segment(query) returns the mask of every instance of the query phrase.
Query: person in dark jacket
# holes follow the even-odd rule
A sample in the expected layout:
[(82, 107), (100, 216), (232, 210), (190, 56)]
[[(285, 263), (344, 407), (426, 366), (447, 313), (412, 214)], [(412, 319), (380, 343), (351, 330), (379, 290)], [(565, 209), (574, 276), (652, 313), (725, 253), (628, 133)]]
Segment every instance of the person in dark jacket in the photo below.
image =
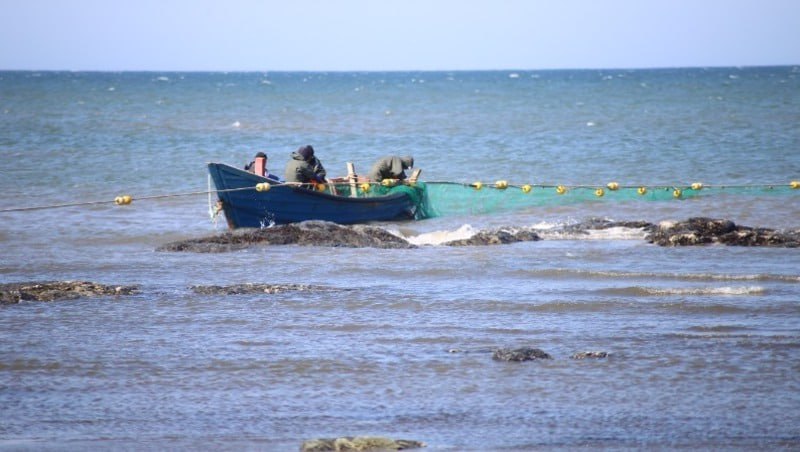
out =
[(262, 176), (277, 182), (281, 182), (280, 178), (276, 175), (269, 172), (267, 165), (268, 158), (265, 152), (258, 152), (255, 156), (253, 161), (252, 161), (243, 168), (247, 171), (251, 172), (255, 172), (256, 159), (260, 158), (264, 158), (264, 174), (258, 174)]
[(385, 179), (392, 179), (405, 180), (407, 177), (404, 170), (412, 168), (414, 164), (414, 160), (412, 156), (406, 156), (402, 157), (394, 156), (385, 156), (378, 160), (373, 166), (369, 174), (369, 178), (374, 182), (380, 182)]
[(298, 150), (293, 152), (285, 170), (285, 181), (288, 182), (311, 183), (311, 182), (320, 183), (325, 182), (326, 172), (322, 164), (314, 155), (314, 149), (311, 145), (300, 146)]

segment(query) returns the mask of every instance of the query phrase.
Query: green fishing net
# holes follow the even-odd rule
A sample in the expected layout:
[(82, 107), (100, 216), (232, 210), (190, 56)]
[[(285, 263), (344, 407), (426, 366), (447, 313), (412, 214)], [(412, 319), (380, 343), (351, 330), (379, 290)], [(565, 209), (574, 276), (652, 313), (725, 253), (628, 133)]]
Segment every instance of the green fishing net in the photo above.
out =
[(369, 184), (369, 188), (365, 190), (362, 184), (353, 185), (349, 184), (336, 184), (331, 191), (330, 187), (325, 191), (340, 196), (350, 197), (355, 189), (357, 198), (363, 198), (378, 197), (392, 194), (403, 193), (409, 196), (416, 207), (415, 214), (415, 219), (422, 219), (437, 216), (428, 196), (427, 184), (423, 182), (417, 182), (412, 185), (407, 185), (403, 184), (392, 186), (385, 186), (377, 184)]
[(358, 197), (377, 197), (395, 193), (405, 193), (412, 199), (417, 208), (416, 219), (421, 219), (448, 215), (481, 214), (510, 211), (532, 207), (625, 201), (682, 201), (703, 196), (724, 195), (745, 195), (768, 196), (800, 195), (800, 190), (790, 185), (756, 185), (704, 186), (700, 184), (681, 186), (621, 186), (612, 183), (605, 186), (506, 185), (490, 184), (485, 185), (450, 182), (418, 182), (413, 185), (384, 186), (371, 183), (366, 191), (363, 185), (336, 184), (334, 188), (336, 195), (350, 196), (354, 186)]
[(612, 189), (606, 186), (551, 186), (547, 185), (527, 186), (510, 185), (505, 188), (498, 188), (493, 184), (476, 188), (475, 184), (468, 184), (449, 182), (427, 182), (427, 191), (432, 203), (431, 209), (432, 216), (493, 213), (542, 206), (568, 205), (582, 203), (598, 203), (620, 201), (680, 201), (705, 196), (711, 196), (723, 194), (730, 195), (782, 196), (795, 194), (800, 196), (800, 191), (787, 185), (729, 186), (704, 186), (696, 184), (684, 186), (619, 186)]

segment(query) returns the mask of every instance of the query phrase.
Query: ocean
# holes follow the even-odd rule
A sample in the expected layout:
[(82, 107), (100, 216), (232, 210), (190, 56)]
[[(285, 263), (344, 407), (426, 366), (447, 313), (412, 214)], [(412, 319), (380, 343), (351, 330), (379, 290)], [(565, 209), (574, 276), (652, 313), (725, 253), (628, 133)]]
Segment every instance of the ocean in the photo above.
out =
[[(306, 439), (368, 435), (424, 441), (430, 451), (489, 451), (611, 449), (797, 449), (800, 445), (800, 253), (797, 248), (712, 246), (663, 247), (647, 242), (639, 228), (616, 228), (569, 234), (562, 227), (596, 218), (657, 223), (701, 216), (728, 219), (744, 226), (800, 229), (800, 192), (787, 187), (800, 176), (800, 66), (686, 69), (440, 72), (289, 72), (211, 73), (105, 72), (0, 72), (0, 283), (76, 280), (140, 287), (135, 295), (0, 305), (0, 449), (11, 450), (297, 450)], [(417, 245), (413, 250), (285, 245), (209, 254), (156, 251), (163, 244), (225, 232), (225, 220), (211, 217), (207, 161), (243, 166), (260, 150), (269, 154), (269, 169), (280, 175), (291, 151), (310, 143), (330, 175), (345, 175), (348, 161), (364, 174), (381, 155), (413, 155), (439, 216), (419, 221), (375, 224)], [(449, 247), (444, 242), (499, 228), (535, 228), (544, 240), (503, 245)], [(693, 197), (577, 196), (612, 182), (628, 187), (686, 187), (698, 182), (708, 187)], [(250, 284), (308, 284), (318, 289), (256, 294), (204, 295), (195, 286)], [(492, 360), (493, 349), (541, 348), (554, 359), (525, 362)], [(603, 359), (570, 359), (583, 350), (607, 352)], [(116, 206), (114, 197), (132, 195), (132, 205)], [(505, 191), (490, 186), (501, 179), (513, 185)], [(567, 186), (571, 193), (555, 195), (555, 185)], [(517, 188), (524, 183), (535, 187), (526, 195)]]

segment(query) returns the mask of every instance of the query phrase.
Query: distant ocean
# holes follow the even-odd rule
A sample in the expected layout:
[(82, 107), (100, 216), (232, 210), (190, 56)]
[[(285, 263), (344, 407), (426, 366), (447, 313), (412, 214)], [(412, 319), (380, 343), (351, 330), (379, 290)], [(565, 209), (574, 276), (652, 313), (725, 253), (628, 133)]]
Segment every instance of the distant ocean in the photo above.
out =
[[(800, 178), (800, 67), (627, 70), (317, 73), (0, 72), (0, 283), (75, 280), (141, 287), (137, 296), (0, 305), (0, 449), (224, 449), (297, 450), (303, 440), (320, 437), (372, 435), (425, 441), (428, 450), (635, 449), (795, 449), (800, 447), (800, 252), (797, 248), (695, 247), (666, 248), (645, 242), (642, 230), (619, 228), (570, 235), (552, 231), (591, 218), (659, 222), (707, 215), (754, 227), (800, 228), (800, 192), (787, 186)], [(440, 216), (416, 222), (377, 224), (419, 246), (409, 250), (307, 246), (275, 246), (212, 254), (156, 252), (165, 243), (224, 232), (224, 220), (210, 219), (206, 161), (244, 166), (258, 150), (268, 153), (270, 170), (280, 175), (291, 151), (310, 143), (331, 175), (344, 175), (346, 161), (365, 174), (375, 159), (386, 154), (413, 155), (424, 180), (431, 182), (430, 200)], [(498, 228), (535, 228), (545, 240), (507, 245), (448, 247), (443, 242)], [(245, 284), (311, 284), (325, 290), (239, 295), (202, 295), (193, 286)], [(709, 187), (688, 198), (591, 194), (612, 181), (627, 187)], [(553, 356), (552, 360), (517, 363), (492, 360), (493, 348), (537, 347)], [(573, 352), (607, 351), (606, 359), (570, 360)], [(125, 193), (135, 198), (129, 207), (108, 202)], [(513, 185), (506, 191), (490, 186), (501, 179)], [(545, 187), (568, 186), (563, 197)], [(526, 195), (517, 188), (524, 183), (536, 186)]]

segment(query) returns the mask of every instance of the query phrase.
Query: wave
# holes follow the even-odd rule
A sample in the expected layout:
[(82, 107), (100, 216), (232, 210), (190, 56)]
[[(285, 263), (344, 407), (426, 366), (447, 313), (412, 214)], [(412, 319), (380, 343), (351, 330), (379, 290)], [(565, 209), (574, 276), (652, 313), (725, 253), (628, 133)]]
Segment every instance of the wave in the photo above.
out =
[(749, 327), (738, 325), (713, 325), (711, 326), (692, 326), (687, 328), (686, 330), (691, 332), (710, 333), (727, 333), (745, 331), (751, 331), (755, 329)]
[(662, 311), (679, 313), (718, 314), (734, 314), (757, 311), (782, 312), (794, 313), (797, 309), (772, 308), (740, 306), (726, 303), (703, 303), (682, 301), (649, 303), (641, 301), (594, 301), (590, 302), (576, 301), (556, 301), (541, 303), (513, 303), (505, 302), (505, 306), (500, 307), (504, 302), (496, 302), (482, 306), (492, 311), (513, 312), (563, 313), (591, 313), (595, 314), (616, 313), (623, 311)]
[(599, 290), (599, 292), (612, 295), (627, 296), (680, 296), (691, 295), (706, 296), (710, 295), (729, 296), (752, 295), (759, 295), (764, 294), (766, 290), (760, 286), (727, 286), (717, 287), (667, 288), (659, 287), (631, 286), (629, 287), (623, 287), (604, 289)]
[(534, 229), (543, 239), (552, 240), (644, 240), (648, 232), (641, 228), (619, 227), (611, 227), (606, 229), (600, 229), (576, 230), (572, 231), (568, 230), (558, 230)]
[(441, 245), (445, 243), (457, 240), (463, 240), (471, 238), (479, 232), (469, 224), (465, 224), (454, 230), (443, 230), (421, 233), (417, 235), (405, 235), (403, 231), (390, 231), (412, 244), (417, 246), (434, 245)]
[(494, 234), (501, 230), (515, 236), (522, 236), (527, 233), (536, 235), (540, 238), (550, 240), (644, 240), (647, 233), (646, 229), (639, 224), (614, 226), (609, 222), (601, 224), (597, 221), (592, 223), (570, 224), (564, 224), (543, 222), (528, 226), (514, 226), (500, 227), (493, 229), (478, 229), (469, 224), (463, 224), (456, 228), (419, 233), (406, 229), (394, 229), (389, 231), (415, 246), (434, 246), (443, 245), (453, 242), (467, 240), (481, 234)]
[(669, 273), (649, 272), (588, 270), (564, 268), (549, 269), (519, 270), (524, 276), (531, 276), (549, 278), (569, 278), (594, 279), (639, 279), (644, 278), (650, 280), (656, 279), (663, 280), (696, 281), (743, 281), (747, 282), (752, 281), (793, 283), (800, 283), (800, 276), (794, 275), (766, 274), (743, 274), (739, 275), (733, 274), (691, 273)]

